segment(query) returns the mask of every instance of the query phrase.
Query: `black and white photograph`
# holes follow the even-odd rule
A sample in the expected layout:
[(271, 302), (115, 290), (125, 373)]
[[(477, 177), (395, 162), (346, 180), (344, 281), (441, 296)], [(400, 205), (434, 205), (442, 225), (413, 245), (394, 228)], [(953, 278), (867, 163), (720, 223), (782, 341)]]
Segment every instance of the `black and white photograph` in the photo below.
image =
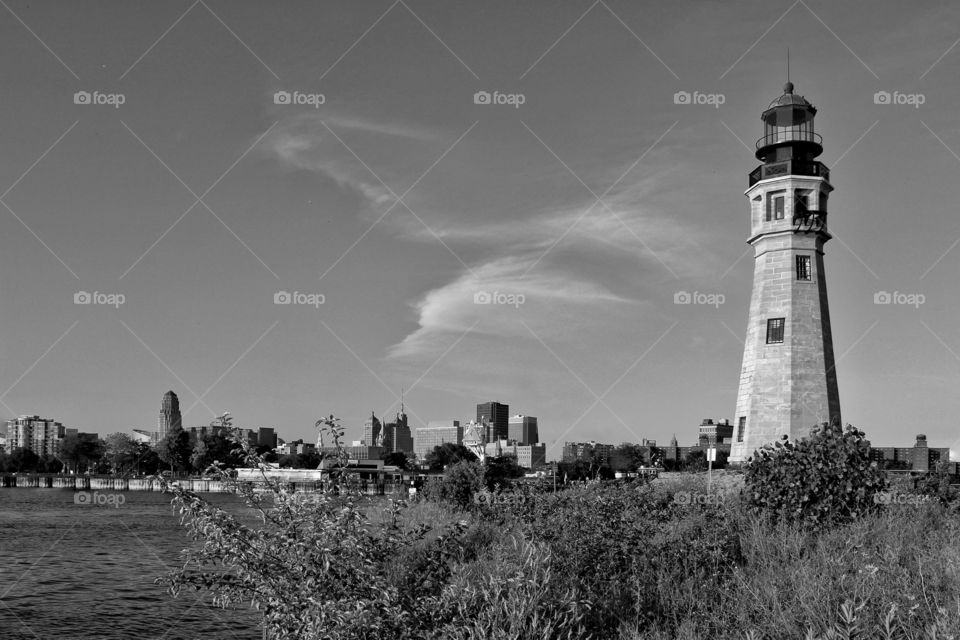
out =
[(0, 640), (948, 640), (960, 638), (960, 6), (946, 0), (178, 0), (0, 0)]

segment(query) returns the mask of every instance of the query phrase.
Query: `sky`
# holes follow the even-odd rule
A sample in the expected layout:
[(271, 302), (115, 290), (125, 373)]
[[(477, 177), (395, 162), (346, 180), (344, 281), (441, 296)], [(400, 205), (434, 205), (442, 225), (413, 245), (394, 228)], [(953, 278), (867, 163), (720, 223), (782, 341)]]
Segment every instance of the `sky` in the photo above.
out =
[[(412, 427), (434, 420), (475, 418), (475, 404), (495, 400), (538, 420), (551, 459), (566, 441), (638, 442), (643, 438), (692, 444), (702, 418), (733, 419), (752, 276), (747, 189), (764, 108), (782, 92), (790, 50), (790, 80), (814, 104), (833, 185), (825, 260), (843, 418), (881, 446), (908, 446), (923, 432), (932, 446), (960, 448), (960, 300), (957, 295), (960, 229), (956, 191), (960, 169), (960, 6), (947, 2), (629, 2), (397, 1), (259, 3), (239, 0), (71, 2), (4, 1), (0, 15), (0, 355), (0, 412), (39, 415), (99, 434), (155, 428), (163, 392), (176, 391), (188, 427), (229, 411), (241, 427), (275, 426), (282, 438), (315, 440), (317, 418), (338, 415), (350, 439), (359, 439), (366, 416), (397, 413), (401, 394)], [(675, 304), (680, 292), (697, 293), (702, 304)], [(875, 304), (879, 292), (890, 292), (892, 304)]]

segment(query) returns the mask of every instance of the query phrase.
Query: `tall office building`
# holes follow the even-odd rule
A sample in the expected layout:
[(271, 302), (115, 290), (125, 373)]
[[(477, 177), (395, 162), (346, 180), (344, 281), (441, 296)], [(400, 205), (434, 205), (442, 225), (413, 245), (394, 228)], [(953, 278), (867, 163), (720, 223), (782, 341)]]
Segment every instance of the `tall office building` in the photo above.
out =
[(414, 453), (414, 440), (408, 422), (407, 416), (401, 406), (401, 411), (397, 413), (395, 418), (392, 422), (388, 422), (383, 425), (383, 435), (382, 444), (384, 453), (398, 452), (409, 453)]
[(476, 422), (487, 425), (487, 431), (485, 435), (486, 442), (491, 442), (503, 439), (507, 439), (509, 434), (509, 405), (497, 402), (488, 402), (477, 405)]
[(392, 421), (380, 421), (372, 411), (371, 416), (365, 423), (361, 446), (370, 447), (377, 447), (384, 454), (395, 452), (415, 453), (414, 439), (408, 424), (408, 419), (401, 404), (401, 409)]
[(364, 424), (363, 438), (362, 443), (366, 446), (379, 446), (378, 440), (381, 438), (382, 428), (381, 421), (375, 416), (375, 412), (371, 411), (370, 418), (367, 419)]
[(417, 427), (414, 451), (418, 460), (423, 461), (434, 448), (445, 443), (463, 444), (464, 431), (459, 420), (447, 420), (443, 421), (430, 421), (426, 427)]
[(518, 415), (509, 418), (508, 429), (508, 439), (522, 445), (533, 445), (539, 442), (537, 417), (532, 416)]
[(171, 390), (164, 394), (158, 421), (157, 440), (163, 440), (168, 432), (177, 428), (182, 428), (182, 418), (180, 410), (179, 401), (177, 395)]

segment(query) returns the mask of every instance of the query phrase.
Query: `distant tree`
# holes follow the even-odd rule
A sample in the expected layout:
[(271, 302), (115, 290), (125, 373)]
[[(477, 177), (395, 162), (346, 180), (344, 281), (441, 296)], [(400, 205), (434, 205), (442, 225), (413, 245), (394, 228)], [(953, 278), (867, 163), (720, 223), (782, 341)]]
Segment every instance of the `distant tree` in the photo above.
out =
[(198, 438), (193, 447), (190, 457), (190, 464), (194, 472), (203, 472), (209, 465), (212, 461), (205, 439)]
[(409, 462), (407, 454), (403, 452), (391, 452), (384, 457), (384, 464), (387, 465), (397, 466), (401, 469), (406, 469)]
[(185, 470), (190, 463), (190, 457), (192, 453), (189, 434), (179, 426), (174, 427), (176, 428), (170, 430), (162, 440), (157, 445), (156, 449), (160, 460), (166, 464), (171, 471), (178, 471)]
[(614, 471), (606, 464), (598, 461), (594, 458), (580, 459), (570, 462), (562, 462), (558, 464), (558, 475), (560, 479), (565, 478), (569, 481), (580, 480), (611, 479), (615, 477)]
[(69, 434), (61, 441), (60, 452), (60, 457), (68, 469), (72, 468), (74, 472), (88, 471), (94, 469), (99, 461), (104, 457), (105, 443), (93, 434)]
[(713, 469), (725, 469), (728, 465), (729, 451), (722, 451), (718, 450), (716, 453), (716, 459), (712, 465)]
[(299, 458), (298, 454), (287, 454), (279, 457), (278, 464), (280, 468), (300, 468), (299, 462)]
[(44, 455), (39, 457), (37, 465), (37, 471), (43, 473), (58, 473), (63, 469), (64, 465), (62, 461), (51, 455)]
[(132, 464), (132, 467), (135, 473), (140, 474), (153, 475), (157, 473), (161, 463), (157, 451), (145, 443), (140, 442), (136, 446), (136, 456)]
[(208, 464), (215, 462), (219, 462), (233, 468), (243, 466), (243, 460), (237, 445), (233, 441), (230, 433), (218, 433), (213, 435), (207, 436), (204, 440), (208, 456)]
[(477, 456), (462, 444), (450, 443), (443, 443), (435, 448), (427, 454), (425, 460), (431, 471), (441, 471), (447, 466), (462, 461), (477, 461)]
[(705, 451), (698, 450), (689, 452), (684, 460), (684, 466), (687, 471), (705, 471), (707, 467), (706, 455)]
[(502, 488), (506, 488), (510, 486), (512, 480), (523, 476), (524, 470), (518, 465), (516, 457), (509, 455), (496, 457), (487, 457), (485, 465), (484, 481), (488, 489), (492, 490), (498, 485)]
[(14, 472), (36, 472), (39, 459), (36, 453), (29, 449), (23, 448), (17, 448), (13, 450), (8, 459), (8, 470)]
[(298, 455), (298, 460), (301, 468), (310, 469), (315, 469), (319, 467), (322, 459), (320, 453), (313, 449)]
[(611, 456), (609, 466), (614, 471), (635, 472), (639, 467), (644, 466), (648, 461), (648, 448), (634, 443), (624, 443), (615, 448)]
[(126, 468), (131, 467), (138, 455), (138, 449), (137, 444), (132, 437), (124, 433), (113, 433), (104, 438), (105, 447), (104, 458), (109, 465), (112, 473), (117, 473)]

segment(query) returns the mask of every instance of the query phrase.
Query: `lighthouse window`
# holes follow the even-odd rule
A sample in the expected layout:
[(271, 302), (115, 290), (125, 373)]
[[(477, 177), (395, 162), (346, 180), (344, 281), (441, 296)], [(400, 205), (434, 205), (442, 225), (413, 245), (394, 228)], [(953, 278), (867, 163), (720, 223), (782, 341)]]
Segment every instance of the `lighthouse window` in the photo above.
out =
[(746, 418), (745, 416), (741, 416), (738, 423), (737, 442), (743, 442), (743, 438), (745, 429)]
[(785, 197), (781, 191), (779, 194), (772, 194), (768, 195), (767, 209), (766, 214), (766, 221), (777, 220), (781, 220), (784, 218), (785, 202)]
[(798, 281), (812, 281), (811, 261), (811, 257), (807, 255), (798, 255), (796, 258), (796, 277)]
[(766, 344), (774, 344), (783, 343), (784, 339), (784, 328), (785, 318), (775, 318), (767, 320), (767, 327)]

